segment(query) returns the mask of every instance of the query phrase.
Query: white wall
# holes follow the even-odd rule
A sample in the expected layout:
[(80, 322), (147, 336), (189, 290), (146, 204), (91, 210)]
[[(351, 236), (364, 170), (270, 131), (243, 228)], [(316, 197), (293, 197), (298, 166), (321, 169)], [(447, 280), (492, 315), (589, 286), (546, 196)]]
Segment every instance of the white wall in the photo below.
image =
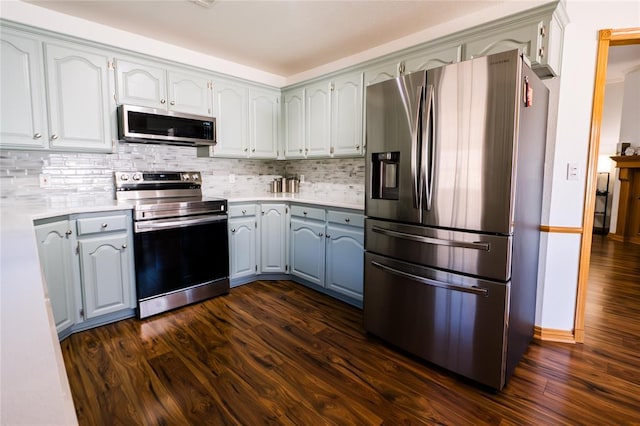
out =
[[(598, 39), (598, 29), (640, 27), (640, 3), (636, 1), (589, 1), (567, 0), (566, 7), (570, 21), (565, 30), (556, 133), (552, 160), (553, 166), (544, 179), (551, 182), (551, 189), (545, 193), (549, 207), (548, 212), (543, 212), (543, 222), (551, 226), (570, 227), (581, 227), (583, 206), (585, 195), (585, 173), (586, 169)], [(582, 237), (578, 234), (549, 233), (541, 243), (541, 265), (539, 277), (539, 294), (536, 324), (543, 328), (563, 330), (572, 330), (574, 322), (580, 243)], [(580, 171), (579, 180), (567, 181), (567, 166), (570, 162), (578, 164)]]
[[(607, 157), (616, 154), (616, 146), (619, 141), (620, 130), (624, 89), (624, 80), (608, 83), (606, 84), (600, 140), (599, 155)], [(615, 162), (609, 161), (610, 183), (610, 200), (611, 206), (609, 232), (615, 233), (617, 222), (617, 216), (619, 197), (619, 182), (617, 178), (617, 170), (615, 166)]]

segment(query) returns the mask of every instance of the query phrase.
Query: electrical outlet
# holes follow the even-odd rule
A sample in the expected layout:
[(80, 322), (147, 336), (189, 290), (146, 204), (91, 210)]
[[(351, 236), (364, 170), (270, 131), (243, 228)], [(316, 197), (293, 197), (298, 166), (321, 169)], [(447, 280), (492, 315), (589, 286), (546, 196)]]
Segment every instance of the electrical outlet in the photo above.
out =
[(51, 183), (50, 184), (50, 179), (49, 175), (44, 174), (40, 174), (39, 177), (40, 188), (46, 188), (50, 187)]
[(304, 182), (305, 178), (306, 177), (302, 174), (300, 175), (299, 176), (299, 180), (301, 183)]
[(235, 183), (236, 179), (236, 178), (235, 174), (231, 173), (233, 174), (229, 174), (229, 183)]

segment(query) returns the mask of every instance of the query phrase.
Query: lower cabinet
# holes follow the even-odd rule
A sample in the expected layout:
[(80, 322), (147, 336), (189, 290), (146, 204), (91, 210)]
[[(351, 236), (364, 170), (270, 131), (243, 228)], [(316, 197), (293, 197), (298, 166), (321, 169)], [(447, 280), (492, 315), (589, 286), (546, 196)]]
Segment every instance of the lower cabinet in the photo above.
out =
[(250, 282), (260, 274), (288, 274), (287, 249), (287, 242), (288, 206), (282, 203), (264, 203), (262, 204), (233, 204), (229, 206), (229, 249), (230, 277), (231, 287)]
[(305, 282), (316, 285), (346, 297), (350, 300), (362, 301), (363, 295), (364, 239), (364, 218), (362, 214), (351, 211), (325, 210), (317, 208), (293, 205), (291, 209), (291, 258), (291, 274), (295, 277), (301, 278)]
[(59, 337), (63, 338), (72, 332), (92, 327), (123, 318), (133, 316), (136, 305), (131, 214), (129, 210), (104, 213), (94, 213), (83, 215), (75, 215), (36, 222), (36, 234), (40, 259)]

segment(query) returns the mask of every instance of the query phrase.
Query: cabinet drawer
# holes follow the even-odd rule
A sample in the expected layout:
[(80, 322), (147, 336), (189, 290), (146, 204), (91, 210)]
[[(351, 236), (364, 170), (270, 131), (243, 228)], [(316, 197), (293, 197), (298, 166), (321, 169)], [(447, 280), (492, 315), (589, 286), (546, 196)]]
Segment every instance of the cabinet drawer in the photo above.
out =
[(311, 207), (292, 205), (291, 208), (291, 215), (304, 218), (312, 219), (324, 221), (325, 219), (325, 210), (323, 209)]
[(357, 227), (364, 227), (364, 215), (357, 213), (344, 212), (334, 211), (328, 211), (327, 216), (328, 222), (339, 224), (352, 226)]
[(252, 216), (256, 215), (256, 204), (240, 204), (238, 205), (230, 205), (228, 209), (230, 219), (231, 218), (235, 217)]
[(109, 216), (77, 219), (77, 231), (78, 235), (83, 235), (95, 233), (102, 233), (107, 232), (127, 230), (128, 217), (125, 215), (115, 215)]

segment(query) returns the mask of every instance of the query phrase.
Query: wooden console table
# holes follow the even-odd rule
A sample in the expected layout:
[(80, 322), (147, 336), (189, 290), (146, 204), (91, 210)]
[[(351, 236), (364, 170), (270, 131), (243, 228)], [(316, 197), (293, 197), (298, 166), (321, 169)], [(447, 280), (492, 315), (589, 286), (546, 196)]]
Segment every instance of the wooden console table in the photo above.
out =
[(612, 156), (611, 159), (616, 162), (616, 166), (619, 170), (620, 189), (617, 219), (616, 232), (609, 235), (612, 239), (640, 244), (640, 155), (634, 155), (632, 156)]

